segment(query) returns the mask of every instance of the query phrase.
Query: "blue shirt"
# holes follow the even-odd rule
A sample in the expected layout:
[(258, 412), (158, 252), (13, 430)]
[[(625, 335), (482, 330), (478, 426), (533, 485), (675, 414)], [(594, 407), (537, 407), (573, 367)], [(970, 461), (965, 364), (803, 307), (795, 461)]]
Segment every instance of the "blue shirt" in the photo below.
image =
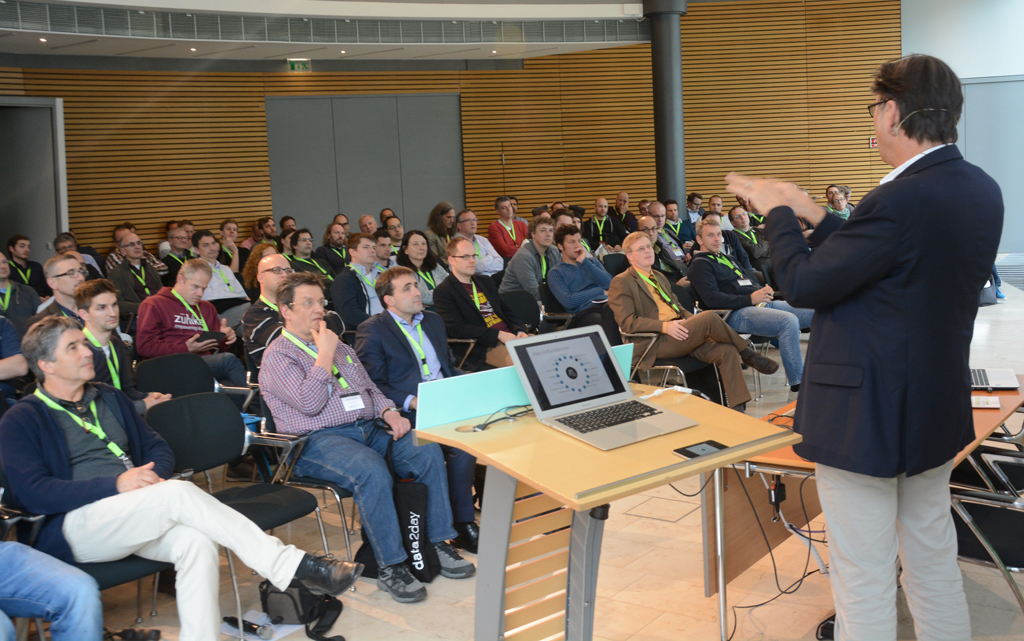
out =
[(610, 287), (612, 278), (599, 261), (592, 257), (587, 257), (582, 264), (561, 262), (548, 271), (548, 285), (557, 300), (569, 311), (574, 314), (582, 311), (598, 300), (607, 300), (606, 290)]
[[(412, 324), (410, 324), (390, 310), (388, 312), (400, 327), (405, 329), (406, 337), (418, 359), (420, 354), (416, 347), (421, 347), (424, 354), (430, 376), (424, 376), (420, 367), (421, 379), (425, 381), (437, 380), (443, 378), (442, 366), (432, 342), (423, 334), (423, 344), (419, 344), (420, 332), (416, 329), (423, 320), (423, 312), (414, 315)], [(415, 396), (409, 394), (403, 403), (403, 410), (408, 412), (410, 403)]]
[[(0, 359), (5, 359), (14, 356), (22, 354), (21, 347), (21, 343), (15, 327), (6, 317), (0, 315)], [(14, 400), (15, 389), (9, 381), (4, 380), (0, 382), (0, 389), (7, 397), (10, 402)]]
[(368, 283), (375, 283), (377, 278), (384, 270), (379, 264), (375, 262), (373, 267), (369, 272), (359, 264), (351, 263), (349, 267), (356, 271), (360, 282), (363, 287), (367, 297), (369, 307), (368, 312), (371, 316), (381, 313), (383, 309), (382, 305), (377, 296), (375, 287)]

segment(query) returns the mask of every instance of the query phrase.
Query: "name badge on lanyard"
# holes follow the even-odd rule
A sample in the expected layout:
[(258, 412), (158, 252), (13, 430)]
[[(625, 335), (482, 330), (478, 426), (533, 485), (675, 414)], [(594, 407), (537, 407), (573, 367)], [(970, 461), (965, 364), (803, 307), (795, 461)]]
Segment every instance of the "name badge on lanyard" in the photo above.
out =
[(671, 249), (674, 256), (678, 259), (682, 258), (684, 254), (683, 250), (676, 246), (672, 244)]
[(747, 279), (739, 279), (738, 281), (738, 285), (741, 286), (751, 286), (752, 284), (751, 280)]
[(341, 397), (345, 411), (355, 411), (363, 409), (365, 405), (360, 394), (357, 393)]

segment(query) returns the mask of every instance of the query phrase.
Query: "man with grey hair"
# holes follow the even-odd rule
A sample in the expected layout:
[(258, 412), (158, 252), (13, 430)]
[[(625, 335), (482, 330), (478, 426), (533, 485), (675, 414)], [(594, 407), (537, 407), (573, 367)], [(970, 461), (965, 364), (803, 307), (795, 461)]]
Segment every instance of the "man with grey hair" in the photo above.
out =
[(63, 255), (69, 252), (73, 252), (78, 253), (81, 257), (81, 261), (87, 270), (91, 270), (86, 280), (103, 277), (103, 272), (97, 261), (90, 254), (78, 252), (78, 247), (75, 237), (70, 233), (65, 232), (58, 235), (53, 242), (54, 249), (57, 255)]
[(283, 590), (296, 578), (314, 593), (338, 594), (352, 585), (363, 569), (360, 564), (317, 558), (264, 533), (254, 522), (188, 481), (169, 480), (175, 466), (170, 446), (143, 421), (126, 395), (112, 386), (90, 382), (94, 375), (93, 354), (83, 333), (71, 319), (50, 316), (31, 327), (22, 344), (26, 359), (40, 383), (35, 392), (19, 401), (0, 421), (0, 456), (17, 507), (45, 516), (35, 547), (67, 563), (99, 563), (119, 560), (133, 554), (153, 560), (173, 563), (177, 571), (177, 601), (182, 640), (215, 639), (220, 625), (219, 598), (219, 545), (236, 553), (242, 561)]
[(118, 305), (121, 312), (127, 314), (137, 314), (141, 302), (159, 290), (163, 284), (157, 270), (144, 260), (144, 249), (141, 239), (133, 231), (122, 235), (119, 244), (119, 249), (125, 260), (109, 271), (109, 279), (114, 283), (118, 293)]
[(53, 296), (42, 310), (30, 319), (28, 323), (29, 327), (44, 317), (52, 315), (59, 315), (72, 319), (81, 326), (81, 321), (78, 317), (74, 294), (76, 286), (84, 281), (87, 273), (80, 261), (74, 256), (66, 254), (54, 256), (47, 260), (43, 268), (47, 284), (53, 292)]

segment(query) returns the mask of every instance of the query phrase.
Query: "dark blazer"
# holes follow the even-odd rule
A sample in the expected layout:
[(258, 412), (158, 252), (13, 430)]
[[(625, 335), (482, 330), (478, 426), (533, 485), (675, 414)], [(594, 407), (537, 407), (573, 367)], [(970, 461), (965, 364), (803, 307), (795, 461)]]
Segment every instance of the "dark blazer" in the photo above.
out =
[[(43, 402), (33, 395), (28, 395), (7, 411), (0, 423), (0, 451), (14, 506), (28, 512), (47, 516), (38, 537), (36, 548), (68, 563), (76, 563), (62, 531), (64, 516), (67, 512), (118, 493), (116, 486), (117, 476), (104, 476), (82, 481), (73, 481), (67, 440), (63, 430)], [(122, 392), (104, 384), (96, 384), (104, 401), (125, 430), (129, 442), (128, 454), (137, 467), (154, 461), (154, 472), (166, 480), (173, 472), (174, 456), (167, 442), (150, 428), (135, 410), (132, 403)]]
[[(145, 413), (145, 406), (137, 401), (143, 401), (148, 395), (137, 389), (132, 378), (132, 360), (126, 346), (115, 330), (110, 337), (110, 348), (115, 351), (117, 358), (120, 389), (134, 404), (135, 408), (141, 415)], [(113, 372), (104, 350), (90, 342), (86, 342), (92, 353), (95, 375), (92, 382), (102, 383), (113, 385)]]
[(335, 309), (341, 316), (346, 328), (355, 329), (361, 323), (370, 317), (368, 306), (369, 301), (358, 274), (351, 268), (346, 268), (335, 277), (330, 287), (330, 297)]
[[(809, 460), (861, 474), (884, 478), (921, 473), (947, 462), (974, 439), (968, 361), (980, 291), (991, 273), (1003, 224), (1003, 204), (999, 185), (979, 168), (965, 161), (953, 145), (926, 154), (892, 181), (869, 192), (847, 221), (828, 213), (809, 239), (819, 247), (811, 252), (791, 209), (779, 206), (769, 213), (767, 227), (776, 277), (793, 307), (816, 309), (795, 419), (795, 430), (805, 438), (794, 450)], [(965, 248), (951, 269), (947, 248), (949, 229), (958, 229), (958, 245)]]
[(347, 247), (336, 248), (325, 246), (321, 246), (313, 253), (313, 257), (319, 260), (324, 264), (329, 265), (330, 273), (335, 276), (342, 271), (347, 265), (349, 261), (349, 255)]
[[(355, 348), (360, 360), (373, 382), (398, 408), (403, 408), (407, 396), (418, 396), (418, 386), (422, 379), (420, 359), (394, 319), (387, 310), (372, 317), (358, 327)], [(425, 310), (421, 324), (425, 339), (430, 341), (441, 364), (441, 372), (445, 378), (463, 374), (454, 364), (452, 354), (448, 346), (444, 322), (437, 314)]]
[[(454, 275), (450, 275), (435, 288), (434, 293), (435, 310), (444, 322), (448, 338), (474, 338), (478, 340), (477, 345), (464, 363), (465, 369), (471, 371), (479, 369), (486, 361), (486, 348), (498, 346), (498, 328), (488, 328), (474, 302), (461, 283)], [(472, 277), (478, 292), (482, 293), (491, 304), (495, 313), (507, 324), (512, 333), (525, 332), (526, 330), (513, 311), (501, 300), (497, 287), (490, 278), (478, 276)]]
[(11, 288), (10, 298), (6, 312), (2, 312), (15, 327), (21, 339), (30, 325), (30, 321), (36, 314), (36, 310), (41, 303), (38, 293), (31, 287), (9, 279), (8, 283)]
[[(133, 313), (137, 314), (139, 306), (143, 300), (135, 290), (136, 279), (132, 272), (130, 262), (126, 259), (109, 272), (109, 278), (114, 284), (117, 290), (117, 298), (120, 314), (125, 315)], [(154, 294), (162, 288), (162, 279), (157, 271), (143, 258), (141, 265), (145, 281), (150, 290), (150, 295)]]

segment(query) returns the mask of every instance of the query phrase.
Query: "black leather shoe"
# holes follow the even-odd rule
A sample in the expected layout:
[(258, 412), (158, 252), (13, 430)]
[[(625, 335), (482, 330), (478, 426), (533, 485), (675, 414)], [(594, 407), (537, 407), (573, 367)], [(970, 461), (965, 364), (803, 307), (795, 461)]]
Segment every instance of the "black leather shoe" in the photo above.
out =
[(478, 550), (479, 534), (479, 526), (473, 521), (468, 523), (453, 523), (454, 527), (458, 535), (453, 544), (471, 554), (477, 554)]
[(363, 564), (318, 557), (307, 554), (300, 565), (296, 575), (304, 577), (299, 580), (312, 592), (316, 594), (329, 594), (335, 597), (351, 587), (362, 572), (364, 568)]

